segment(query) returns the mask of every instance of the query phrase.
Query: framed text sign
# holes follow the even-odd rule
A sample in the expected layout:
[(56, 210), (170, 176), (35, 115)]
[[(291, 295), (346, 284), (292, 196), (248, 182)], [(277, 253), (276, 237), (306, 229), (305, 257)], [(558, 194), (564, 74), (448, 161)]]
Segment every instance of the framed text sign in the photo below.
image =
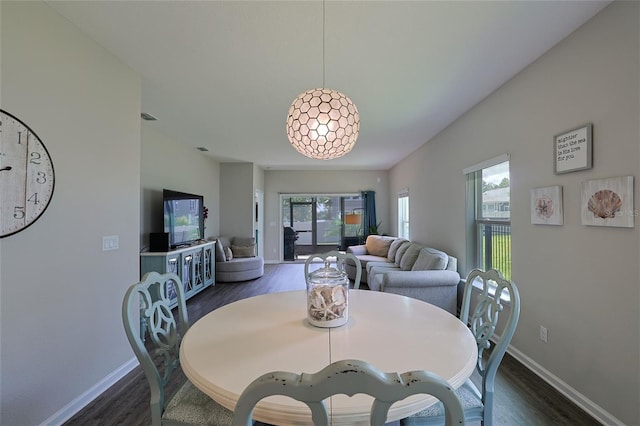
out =
[(554, 149), (554, 170), (555, 174), (559, 174), (588, 169), (592, 168), (592, 123), (587, 125), (571, 130), (555, 136), (553, 141)]

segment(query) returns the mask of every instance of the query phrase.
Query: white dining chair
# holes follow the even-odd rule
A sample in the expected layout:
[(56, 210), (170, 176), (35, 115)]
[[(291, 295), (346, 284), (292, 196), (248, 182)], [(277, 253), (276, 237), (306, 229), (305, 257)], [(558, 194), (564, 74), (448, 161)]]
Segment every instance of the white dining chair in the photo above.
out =
[(325, 426), (329, 424), (329, 415), (324, 400), (333, 395), (340, 394), (353, 395), (363, 393), (374, 397), (370, 414), (370, 426), (380, 426), (385, 424), (390, 407), (395, 402), (416, 394), (430, 394), (442, 401), (445, 408), (445, 417), (447, 426), (464, 424), (464, 416), (461, 404), (451, 386), (443, 379), (435, 374), (424, 371), (414, 371), (401, 374), (395, 373), (385, 373), (365, 361), (359, 360), (340, 360), (329, 365), (316, 373), (297, 373), (278, 371), (264, 374), (248, 385), (240, 396), (234, 411), (233, 426), (247, 426), (251, 425), (254, 408), (263, 398), (273, 395), (284, 395), (305, 403), (311, 410), (313, 425), (318, 426)]
[(318, 259), (322, 260), (323, 262), (330, 261), (335, 257), (336, 268), (341, 271), (345, 271), (345, 263), (347, 258), (353, 260), (356, 266), (356, 275), (353, 286), (354, 289), (358, 289), (360, 285), (362, 272), (362, 266), (360, 260), (354, 255), (350, 253), (343, 253), (335, 250), (324, 253), (309, 255), (305, 262), (304, 273), (305, 280), (307, 280), (310, 272), (309, 270), (312, 263)]
[[(208, 425), (223, 426), (231, 424), (233, 413), (220, 405), (199, 390), (187, 380), (171, 397), (165, 396), (165, 388), (173, 374), (180, 367), (179, 350), (181, 339), (189, 328), (189, 323), (184, 294), (183, 286), (178, 276), (172, 273), (162, 274), (150, 272), (143, 277), (141, 282), (133, 285), (126, 291), (122, 306), (122, 319), (127, 337), (149, 383), (151, 396), (150, 402), (152, 425)], [(140, 319), (145, 322), (149, 338), (145, 347), (144, 337), (139, 334), (140, 321), (134, 311), (140, 312)], [(177, 297), (178, 319), (177, 324), (171, 309), (171, 297), (174, 293)], [(147, 346), (154, 349), (155, 357), (150, 354)]]
[[(463, 323), (468, 324), (476, 339), (478, 350), (476, 369), (481, 377), (482, 385), (480, 391), (469, 378), (456, 392), (463, 404), (466, 422), (480, 421), (483, 426), (493, 425), (493, 404), (497, 371), (517, 326), (520, 310), (520, 296), (515, 283), (505, 279), (499, 271), (494, 269), (486, 271), (475, 269), (467, 276), (464, 292), (460, 318)], [(401, 426), (420, 425), (435, 425), (442, 424), (444, 412), (441, 405), (437, 404), (400, 421)], [(508, 304), (508, 314), (505, 320), (500, 334), (495, 332), (504, 309)], [(474, 299), (476, 303), (475, 308), (471, 313), (471, 305), (474, 289), (480, 293)], [(486, 360), (483, 356), (484, 350), (491, 350)]]

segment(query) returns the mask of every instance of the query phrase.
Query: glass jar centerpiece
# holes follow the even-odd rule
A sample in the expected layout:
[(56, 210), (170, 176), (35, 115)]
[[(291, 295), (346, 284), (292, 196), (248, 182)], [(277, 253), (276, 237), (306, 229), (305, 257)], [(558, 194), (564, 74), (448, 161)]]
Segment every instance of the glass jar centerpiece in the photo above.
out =
[(322, 327), (335, 327), (343, 325), (348, 321), (348, 298), (349, 280), (346, 273), (330, 266), (329, 260), (325, 260), (324, 267), (314, 270), (307, 278), (307, 318), (309, 323), (315, 326)]

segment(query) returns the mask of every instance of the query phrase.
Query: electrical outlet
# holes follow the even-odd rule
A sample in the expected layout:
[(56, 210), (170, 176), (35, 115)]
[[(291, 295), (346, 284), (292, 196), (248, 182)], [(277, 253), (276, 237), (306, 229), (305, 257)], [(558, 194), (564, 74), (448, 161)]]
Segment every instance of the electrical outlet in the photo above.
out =
[(539, 333), (539, 337), (542, 342), (547, 343), (548, 339), (548, 332), (547, 328), (541, 325), (540, 328)]

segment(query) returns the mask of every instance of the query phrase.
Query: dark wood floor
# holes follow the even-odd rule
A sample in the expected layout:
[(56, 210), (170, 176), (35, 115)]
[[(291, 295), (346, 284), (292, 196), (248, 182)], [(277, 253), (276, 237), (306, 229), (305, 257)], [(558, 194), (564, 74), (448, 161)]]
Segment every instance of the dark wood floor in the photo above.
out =
[[(497, 378), (494, 417), (494, 426), (547, 425), (577, 425), (584, 426), (600, 424), (507, 354), (500, 367)], [(124, 425), (131, 426), (151, 424), (149, 405), (149, 390), (147, 382), (139, 366), (131, 372), (64, 424), (68, 426), (104, 425)], [(202, 292), (188, 301), (189, 322), (193, 323), (206, 314), (219, 307), (237, 300), (261, 294), (299, 289), (304, 289), (303, 264), (292, 264), (265, 265), (265, 275), (259, 279), (242, 283), (224, 284), (220, 283)], [(171, 381), (169, 393), (187, 379), (181, 372)]]

